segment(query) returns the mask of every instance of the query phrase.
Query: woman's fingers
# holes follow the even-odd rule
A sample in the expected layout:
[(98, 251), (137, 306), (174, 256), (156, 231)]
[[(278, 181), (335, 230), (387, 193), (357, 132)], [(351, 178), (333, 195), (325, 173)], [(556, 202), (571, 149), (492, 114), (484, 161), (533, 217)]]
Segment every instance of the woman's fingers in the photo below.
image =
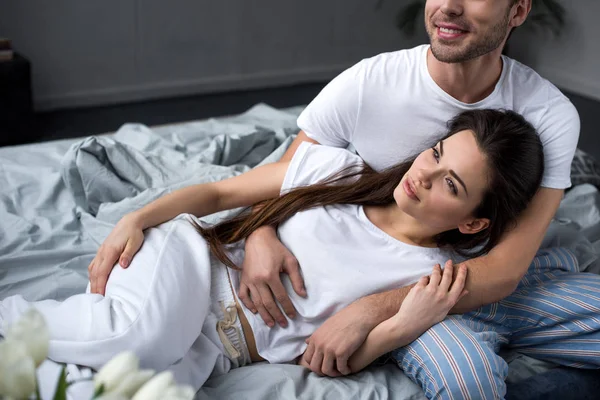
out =
[(119, 258), (119, 263), (122, 268), (127, 268), (130, 264), (134, 256), (139, 250), (142, 244), (144, 239), (143, 233), (144, 232), (140, 231), (136, 233), (138, 234), (133, 234), (127, 241), (125, 248), (121, 254)]
[(442, 272), (439, 264), (436, 264), (433, 269), (433, 271), (431, 275), (430, 276), (429, 285), (434, 287), (435, 289), (439, 286), (441, 279)]
[(449, 261), (446, 261), (440, 285), (440, 289), (441, 289), (447, 292), (449, 290), (451, 283), (452, 285), (453, 273), (453, 264), (452, 260), (447, 260)]
[(462, 297), (464, 296), (463, 292), (466, 282), (467, 273), (467, 269), (464, 264), (459, 267), (458, 272), (450, 290), (449, 293), (454, 301), (458, 301)]

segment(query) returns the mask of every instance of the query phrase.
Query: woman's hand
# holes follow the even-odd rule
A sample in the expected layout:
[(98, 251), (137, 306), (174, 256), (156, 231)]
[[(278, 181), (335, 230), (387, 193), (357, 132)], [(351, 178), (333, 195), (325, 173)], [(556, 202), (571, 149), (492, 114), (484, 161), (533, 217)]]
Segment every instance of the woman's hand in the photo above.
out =
[(452, 261), (447, 260), (443, 273), (439, 264), (435, 265), (431, 275), (423, 277), (410, 291), (404, 300), (397, 314), (392, 319), (408, 338), (412, 339), (409, 343), (417, 338), (428, 329), (443, 320), (458, 301), (468, 293), (464, 288), (467, 274), (467, 269), (465, 265), (460, 266), (456, 277), (453, 282), (454, 267)]
[(100, 247), (95, 257), (88, 267), (89, 277), (91, 285), (91, 293), (105, 294), (105, 289), (108, 278), (113, 268), (118, 261), (122, 268), (127, 268), (130, 264), (131, 260), (140, 248), (144, 239), (142, 225), (133, 214), (128, 214), (120, 220)]

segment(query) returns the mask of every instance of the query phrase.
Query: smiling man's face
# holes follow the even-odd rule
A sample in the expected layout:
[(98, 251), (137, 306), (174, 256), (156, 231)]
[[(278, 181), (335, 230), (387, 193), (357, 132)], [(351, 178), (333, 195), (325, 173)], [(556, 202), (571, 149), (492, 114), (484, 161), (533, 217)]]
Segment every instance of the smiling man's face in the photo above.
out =
[(425, 8), (425, 25), (430, 39), (432, 53), (439, 61), (450, 63), (461, 63), (479, 57), (497, 49), (503, 44), (511, 28), (510, 19), (512, 10), (515, 3), (513, 0), (427, 0)]

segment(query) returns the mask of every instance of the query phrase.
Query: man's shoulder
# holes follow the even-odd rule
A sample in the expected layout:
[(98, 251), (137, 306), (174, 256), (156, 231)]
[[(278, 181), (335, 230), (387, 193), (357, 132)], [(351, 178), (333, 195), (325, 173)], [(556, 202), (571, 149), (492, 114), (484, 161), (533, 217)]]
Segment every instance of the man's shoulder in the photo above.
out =
[(516, 94), (516, 97), (527, 100), (528, 103), (535, 102), (541, 104), (555, 104), (566, 103), (570, 104), (570, 100), (553, 84), (550, 81), (543, 77), (532, 68), (508, 57), (503, 58), (508, 65), (508, 70), (505, 85), (509, 87), (512, 92)]
[(368, 71), (383, 71), (387, 69), (395, 70), (404, 69), (404, 70), (417, 67), (423, 58), (423, 55), (428, 45), (421, 45), (412, 48), (380, 53), (374, 56), (362, 60), (359, 64)]
[(562, 93), (560, 89), (538, 73), (534, 69), (508, 57), (504, 57), (509, 69), (504, 84), (504, 90), (508, 90), (510, 94), (514, 110), (521, 113), (535, 125), (543, 125), (546, 119), (554, 120), (558, 118), (566, 122), (570, 122), (575, 125), (579, 123), (579, 117), (576, 109), (567, 96)]

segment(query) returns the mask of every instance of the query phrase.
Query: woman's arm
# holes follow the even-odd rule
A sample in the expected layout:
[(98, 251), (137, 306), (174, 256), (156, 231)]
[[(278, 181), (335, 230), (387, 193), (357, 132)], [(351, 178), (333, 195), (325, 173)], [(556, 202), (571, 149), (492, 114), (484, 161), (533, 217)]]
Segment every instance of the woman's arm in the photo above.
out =
[(104, 294), (108, 276), (117, 262), (124, 268), (128, 267), (133, 257), (140, 248), (144, 239), (143, 230), (169, 220), (183, 213), (193, 214), (199, 217), (211, 214), (220, 211), (250, 205), (279, 195), (290, 161), (265, 165), (238, 176), (221, 181), (195, 185), (180, 189), (162, 197), (152, 202), (140, 209), (124, 216), (118, 223), (101, 245), (95, 257), (89, 265), (88, 270), (92, 293)]
[(430, 277), (423, 277), (410, 291), (397, 314), (379, 324), (370, 332), (365, 341), (349, 360), (349, 367), (353, 373), (360, 371), (380, 356), (414, 341), (428, 329), (443, 320), (447, 315), (450, 309), (467, 293), (464, 289), (466, 280), (467, 270), (464, 266), (459, 267), (456, 279), (452, 282), (454, 268), (451, 261), (448, 261), (442, 273), (439, 265), (436, 265)]
[[(485, 305), (498, 301), (513, 292), (526, 271), (541, 243), (545, 233), (562, 199), (563, 190), (544, 188), (540, 188), (525, 212), (521, 215), (515, 228), (506, 233), (500, 242), (489, 254), (463, 262), (469, 271), (469, 276), (466, 287), (470, 293), (452, 308), (451, 313), (464, 313)], [(356, 301), (330, 318), (311, 336), (308, 351), (318, 352), (337, 360), (336, 368), (347, 368), (346, 362), (374, 327), (394, 314), (400, 306), (409, 292), (406, 287), (364, 297)], [(332, 371), (324, 371), (324, 367), (310, 368), (315, 372), (331, 375)]]
[(154, 226), (169, 220), (184, 212), (201, 217), (221, 211), (255, 204), (264, 200), (278, 197), (280, 192), (287, 169), (289, 165), (289, 161), (268, 164), (256, 168), (238, 176), (220, 181), (195, 185), (177, 190), (154, 201), (132, 213), (133, 217), (142, 229)]

